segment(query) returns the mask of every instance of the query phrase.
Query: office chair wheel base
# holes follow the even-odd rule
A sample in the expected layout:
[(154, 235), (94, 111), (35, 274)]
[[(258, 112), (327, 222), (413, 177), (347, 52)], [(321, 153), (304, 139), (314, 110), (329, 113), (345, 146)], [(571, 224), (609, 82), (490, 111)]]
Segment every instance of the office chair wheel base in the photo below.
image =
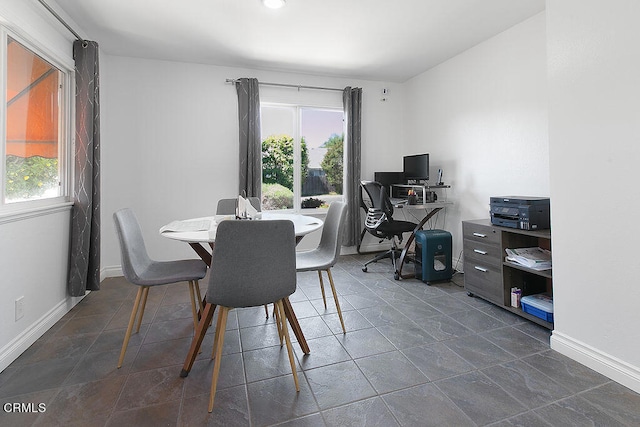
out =
[(363, 268), (362, 266), (362, 271), (365, 272), (369, 271), (368, 270), (366, 266), (364, 266)]

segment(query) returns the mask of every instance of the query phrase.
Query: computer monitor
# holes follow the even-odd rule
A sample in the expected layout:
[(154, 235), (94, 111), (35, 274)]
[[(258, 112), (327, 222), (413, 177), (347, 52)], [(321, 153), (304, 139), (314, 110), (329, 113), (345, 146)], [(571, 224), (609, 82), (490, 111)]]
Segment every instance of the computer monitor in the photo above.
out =
[(429, 154), (419, 154), (417, 155), (409, 155), (403, 157), (403, 171), (405, 179), (409, 181), (429, 181)]
[(393, 184), (405, 184), (405, 178), (403, 172), (374, 172), (374, 180), (384, 186), (388, 187)]

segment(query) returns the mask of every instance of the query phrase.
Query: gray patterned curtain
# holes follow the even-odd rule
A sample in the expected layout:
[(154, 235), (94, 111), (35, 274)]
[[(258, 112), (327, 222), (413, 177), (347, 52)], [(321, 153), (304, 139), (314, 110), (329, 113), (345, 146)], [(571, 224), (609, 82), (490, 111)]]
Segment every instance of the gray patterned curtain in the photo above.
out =
[(346, 154), (345, 163), (345, 174), (347, 178), (345, 186), (344, 196), (347, 203), (347, 218), (345, 226), (345, 236), (343, 241), (343, 245), (348, 246), (354, 246), (359, 244), (361, 224), (359, 212), (359, 190), (361, 171), (361, 112), (362, 92), (362, 88), (356, 88), (346, 87), (343, 91), (343, 104), (345, 115), (345, 150)]
[(239, 129), (239, 194), (246, 193), (246, 197), (256, 197), (261, 198), (262, 166), (262, 153), (261, 140), (259, 86), (258, 80), (254, 78), (241, 78), (236, 81), (236, 87), (238, 99)]
[(99, 76), (98, 43), (91, 41), (79, 40), (74, 42), (73, 49), (76, 78), (76, 115), (74, 187), (70, 250), (70, 263), (68, 277), (68, 293), (72, 296), (83, 296), (86, 290), (99, 290), (100, 286), (100, 149)]

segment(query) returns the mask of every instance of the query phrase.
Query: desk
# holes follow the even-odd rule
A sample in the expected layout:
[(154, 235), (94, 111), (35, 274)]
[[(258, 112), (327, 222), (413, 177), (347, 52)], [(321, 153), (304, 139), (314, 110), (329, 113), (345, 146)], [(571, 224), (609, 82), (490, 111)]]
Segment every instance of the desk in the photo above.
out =
[(415, 233), (420, 230), (421, 230), (425, 223), (441, 210), (446, 207), (453, 204), (452, 202), (442, 201), (443, 202), (424, 203), (412, 205), (406, 204), (401, 208), (395, 211), (399, 211), (403, 209), (407, 209), (416, 210), (414, 209), (424, 210), (426, 214), (413, 230), (404, 246), (399, 259), (398, 269), (394, 276), (397, 278), (415, 278), (415, 273), (402, 274), (402, 270), (406, 260), (408, 250), (411, 244), (415, 239)]
[[(235, 216), (220, 215), (209, 217), (203, 217), (173, 222), (160, 228), (160, 235), (168, 238), (188, 243), (210, 268), (213, 255), (202, 245), (207, 243), (213, 250), (218, 223), (223, 220), (229, 220)], [(319, 229), (323, 226), (323, 221), (313, 217), (297, 214), (290, 214), (263, 212), (260, 220), (275, 220), (284, 219), (293, 221), (297, 243), (307, 234)], [(303, 352), (308, 355), (310, 351), (307, 343), (291, 304), (288, 298), (284, 298), (284, 306), (285, 314)], [(194, 339), (191, 346), (180, 375), (182, 378), (187, 376), (194, 362), (201, 344)]]

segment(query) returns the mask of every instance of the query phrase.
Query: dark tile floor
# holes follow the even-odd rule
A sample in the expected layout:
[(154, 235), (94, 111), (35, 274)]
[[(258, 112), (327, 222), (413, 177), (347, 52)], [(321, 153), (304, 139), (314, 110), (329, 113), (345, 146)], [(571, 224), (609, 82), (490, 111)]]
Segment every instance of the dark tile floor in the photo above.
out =
[(184, 426), (188, 425), (261, 426), (271, 425), (310, 426), (474, 426), (478, 425), (573, 426), (640, 426), (640, 395), (549, 349), (549, 331), (463, 292), (463, 275), (457, 274), (452, 282), (428, 286), (416, 280), (393, 281), (388, 260), (371, 266), (368, 273), (361, 272), (361, 264), (368, 256), (343, 256), (333, 271), (348, 332), (343, 336), (331, 297), (328, 311), (323, 306), (316, 273), (299, 274), (298, 291), (290, 298), (312, 351), (307, 357), (295, 346), (301, 391), (296, 394), (285, 348), (280, 348), (273, 319), (265, 319), (263, 308), (233, 310), (229, 320), (214, 412), (208, 415), (207, 406), (213, 362), (209, 360), (213, 327), (188, 378), (178, 377), (191, 340), (192, 330), (187, 285), (180, 284), (151, 290), (141, 333), (132, 337), (122, 369), (115, 368), (136, 289), (121, 278), (106, 279), (101, 290), (90, 294), (0, 375), (0, 403), (22, 403), (29, 413), (0, 411), (0, 426), (88, 426)]

